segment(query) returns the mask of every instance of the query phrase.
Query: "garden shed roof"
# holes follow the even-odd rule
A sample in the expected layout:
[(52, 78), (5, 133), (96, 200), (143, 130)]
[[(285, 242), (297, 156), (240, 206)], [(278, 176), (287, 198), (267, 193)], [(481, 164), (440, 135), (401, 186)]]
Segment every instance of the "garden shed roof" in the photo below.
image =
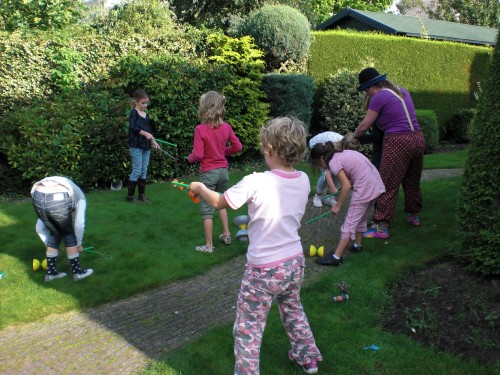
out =
[(316, 27), (316, 30), (325, 30), (338, 28), (345, 29), (353, 29), (361, 31), (380, 31), (388, 34), (412, 37), (459, 42), (478, 45), (483, 45), (496, 46), (497, 29), (493, 28), (478, 26), (411, 16), (356, 10), (348, 7), (343, 10), (328, 20)]

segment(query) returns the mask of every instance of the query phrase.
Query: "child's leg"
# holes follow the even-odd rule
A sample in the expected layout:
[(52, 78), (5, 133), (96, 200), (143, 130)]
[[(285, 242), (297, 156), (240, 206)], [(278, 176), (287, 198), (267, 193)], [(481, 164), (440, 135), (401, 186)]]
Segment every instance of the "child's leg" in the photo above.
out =
[(326, 171), (323, 169), (321, 169), (321, 174), (319, 178), (318, 179), (316, 186), (316, 194), (320, 196), (323, 195), (324, 190), (326, 189), (327, 185), (325, 177)]
[(300, 300), (300, 291), (304, 275), (304, 259), (301, 257), (285, 262), (282, 272), (284, 280), (291, 280), (285, 291), (277, 296), (276, 299), (279, 305), (280, 316), (291, 344), (292, 348), (289, 354), (299, 365), (304, 365), (310, 363), (313, 358), (319, 361), (323, 360), (317, 347), (307, 318)]
[(212, 248), (213, 246), (212, 232), (213, 230), (213, 219), (211, 218), (205, 218), (203, 221), (204, 225), (205, 241), (207, 248)]
[(268, 284), (269, 282), (267, 272), (258, 268), (247, 267), (243, 277), (237, 301), (236, 318), (233, 328), (235, 362), (234, 375), (255, 375), (259, 374), (259, 366), (260, 348), (268, 314), (272, 304), (273, 295), (268, 293)]
[(227, 210), (225, 209), (221, 209), (223, 210), (219, 210), (219, 218), (220, 218), (223, 229), (223, 235), (226, 237), (230, 237), (231, 235), (229, 228), (228, 217)]

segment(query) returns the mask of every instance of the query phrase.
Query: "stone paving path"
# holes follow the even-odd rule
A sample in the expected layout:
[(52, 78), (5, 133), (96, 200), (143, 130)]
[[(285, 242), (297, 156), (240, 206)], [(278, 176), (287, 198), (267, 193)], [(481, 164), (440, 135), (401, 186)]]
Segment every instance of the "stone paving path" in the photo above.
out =
[[(80, 312), (52, 315), (35, 323), (14, 325), (0, 331), (0, 374), (34, 374), (47, 375), (70, 374), (74, 375), (109, 374), (137, 374), (146, 367), (149, 361), (161, 358), (166, 353), (202, 335), (209, 329), (220, 324), (230, 323), (234, 320), (236, 298), (245, 263), (245, 256), (240, 256), (195, 278), (170, 284), (141, 294), (128, 299)], [(317, 231), (326, 225), (339, 229), (346, 210), (337, 218), (331, 215), (321, 219), (321, 225), (304, 225), (300, 233), (305, 246), (309, 246)], [(307, 258), (306, 285), (330, 267), (317, 266), (312, 258)], [(442, 170), (438, 171), (424, 171), (423, 179), (461, 175), (462, 170)], [(305, 218), (305, 222), (328, 211), (328, 206), (320, 209), (308, 209)], [(325, 249), (332, 247), (334, 243), (326, 243)], [(338, 238), (335, 234), (329, 238)]]

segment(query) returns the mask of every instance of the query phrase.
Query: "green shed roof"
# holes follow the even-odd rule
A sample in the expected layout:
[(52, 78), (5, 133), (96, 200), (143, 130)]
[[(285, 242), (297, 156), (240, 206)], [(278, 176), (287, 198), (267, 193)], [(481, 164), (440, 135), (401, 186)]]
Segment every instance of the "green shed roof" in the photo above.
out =
[(424, 18), (413, 16), (397, 15), (389, 13), (382, 13), (357, 10), (347, 7), (332, 18), (317, 26), (315, 30), (323, 30), (339, 28), (346, 29), (354, 29), (362, 31), (381, 31), (390, 34), (421, 38), (426, 36), (430, 39), (452, 41), (480, 45), (486, 45), (495, 46), (498, 29)]

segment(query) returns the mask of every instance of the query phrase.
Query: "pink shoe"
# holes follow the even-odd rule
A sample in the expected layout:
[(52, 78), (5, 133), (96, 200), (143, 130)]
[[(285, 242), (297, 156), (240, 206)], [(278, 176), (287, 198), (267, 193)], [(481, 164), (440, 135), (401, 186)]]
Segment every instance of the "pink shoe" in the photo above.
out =
[(407, 222), (408, 222), (413, 226), (420, 226), (420, 217), (418, 215), (414, 215), (410, 214), (407, 218)]
[(388, 239), (389, 237), (389, 233), (388, 229), (384, 229), (370, 228), (370, 229), (364, 232), (363, 235), (364, 238), (371, 238)]
[[(317, 374), (318, 372), (318, 363), (316, 358), (312, 358), (309, 363), (301, 365), (300, 365), (305, 373), (310, 374)], [(290, 351), (288, 354), (290, 360), (298, 364), (294, 357), (292, 355)]]

